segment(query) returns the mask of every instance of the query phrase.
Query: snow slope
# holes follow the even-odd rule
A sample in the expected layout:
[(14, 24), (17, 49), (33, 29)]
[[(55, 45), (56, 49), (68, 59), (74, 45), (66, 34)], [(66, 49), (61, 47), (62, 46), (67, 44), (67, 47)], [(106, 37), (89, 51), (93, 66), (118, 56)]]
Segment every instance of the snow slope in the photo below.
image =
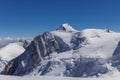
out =
[(8, 76), (0, 75), (0, 80), (119, 80), (120, 77), (112, 78), (79, 78), (65, 77), (54, 77), (50, 76), (52, 77), (48, 76), (30, 76), (22, 77), (12, 76)]
[(79, 49), (80, 53), (83, 55), (91, 57), (98, 57), (105, 58), (112, 57), (112, 55), (118, 44), (120, 40), (120, 33), (112, 32), (113, 31), (109, 32), (105, 31), (107, 30), (97, 29), (87, 29), (82, 31), (83, 36), (85, 36), (87, 38), (88, 42), (89, 45), (88, 45), (84, 47)]
[(26, 50), (24, 49), (25, 39), (28, 43), (28, 45), (29, 45), (32, 39), (28, 38), (29, 39), (25, 38), (14, 38), (16, 39), (9, 37), (3, 37), (5, 38), (0, 38), (0, 58), (4, 60), (9, 61), (13, 59), (24, 52)]
[(24, 52), (25, 50), (23, 47), (23, 43), (15, 42), (17, 43), (11, 43), (4, 47), (0, 49), (0, 57), (4, 60), (9, 61), (13, 59)]

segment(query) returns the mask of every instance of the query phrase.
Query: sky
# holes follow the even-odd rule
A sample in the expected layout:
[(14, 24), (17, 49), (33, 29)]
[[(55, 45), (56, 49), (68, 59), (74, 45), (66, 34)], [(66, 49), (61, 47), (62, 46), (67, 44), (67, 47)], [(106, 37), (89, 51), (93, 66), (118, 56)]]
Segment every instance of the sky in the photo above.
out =
[(64, 23), (69, 23), (74, 28), (78, 30), (80, 30), (88, 28), (108, 29), (110, 29), (114, 31), (120, 32), (120, 0), (0, 0), (0, 37), (4, 37), (8, 36), (13, 37), (34, 37), (37, 35), (41, 34), (46, 31), (50, 31), (54, 30)]

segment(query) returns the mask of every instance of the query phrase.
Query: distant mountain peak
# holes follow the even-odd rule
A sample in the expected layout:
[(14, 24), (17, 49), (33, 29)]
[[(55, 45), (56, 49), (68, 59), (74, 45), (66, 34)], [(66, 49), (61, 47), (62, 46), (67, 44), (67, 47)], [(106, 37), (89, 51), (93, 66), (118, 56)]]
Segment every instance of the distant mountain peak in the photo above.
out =
[(78, 31), (76, 30), (71, 26), (67, 23), (62, 24), (58, 29), (55, 30), (60, 31), (69, 31), (71, 32)]

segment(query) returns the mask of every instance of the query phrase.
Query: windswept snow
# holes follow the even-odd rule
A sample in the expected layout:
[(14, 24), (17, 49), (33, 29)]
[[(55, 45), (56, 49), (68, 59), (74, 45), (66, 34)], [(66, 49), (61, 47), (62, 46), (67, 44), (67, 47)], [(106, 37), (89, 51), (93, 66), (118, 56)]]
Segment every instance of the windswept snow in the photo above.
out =
[(81, 48), (80, 50), (79, 48), (80, 53), (83, 53), (81, 54), (87, 56), (91, 57), (89, 56), (94, 57), (101, 57), (103, 58), (112, 57), (112, 55), (117, 46), (118, 42), (119, 44), (120, 38), (120, 33), (112, 32), (113, 31), (109, 32), (105, 31), (107, 30), (97, 29), (87, 29), (82, 31), (83, 36), (85, 36), (88, 40), (88, 44), (90, 44), (86, 46)]
[(11, 43), (5, 47), (1, 48), (0, 51), (0, 55), (3, 60), (5, 60), (9, 61), (21, 54), (25, 51), (25, 50), (22, 45), (22, 43), (18, 43), (20, 42), (16, 43)]

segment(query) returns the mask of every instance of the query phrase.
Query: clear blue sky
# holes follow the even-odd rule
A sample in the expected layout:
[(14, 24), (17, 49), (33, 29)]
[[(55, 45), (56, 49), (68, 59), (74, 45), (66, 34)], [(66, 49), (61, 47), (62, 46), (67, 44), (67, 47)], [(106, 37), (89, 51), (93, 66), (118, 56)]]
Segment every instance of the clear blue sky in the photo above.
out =
[(71, 24), (74, 28), (79, 30), (87, 28), (100, 28), (105, 29), (103, 28), (108, 28), (114, 31), (120, 31), (120, 0), (0, 0), (0, 37), (6, 36), (17, 37), (33, 37), (44, 32), (45, 31), (50, 31), (56, 29), (59, 25), (63, 23), (67, 23)]

